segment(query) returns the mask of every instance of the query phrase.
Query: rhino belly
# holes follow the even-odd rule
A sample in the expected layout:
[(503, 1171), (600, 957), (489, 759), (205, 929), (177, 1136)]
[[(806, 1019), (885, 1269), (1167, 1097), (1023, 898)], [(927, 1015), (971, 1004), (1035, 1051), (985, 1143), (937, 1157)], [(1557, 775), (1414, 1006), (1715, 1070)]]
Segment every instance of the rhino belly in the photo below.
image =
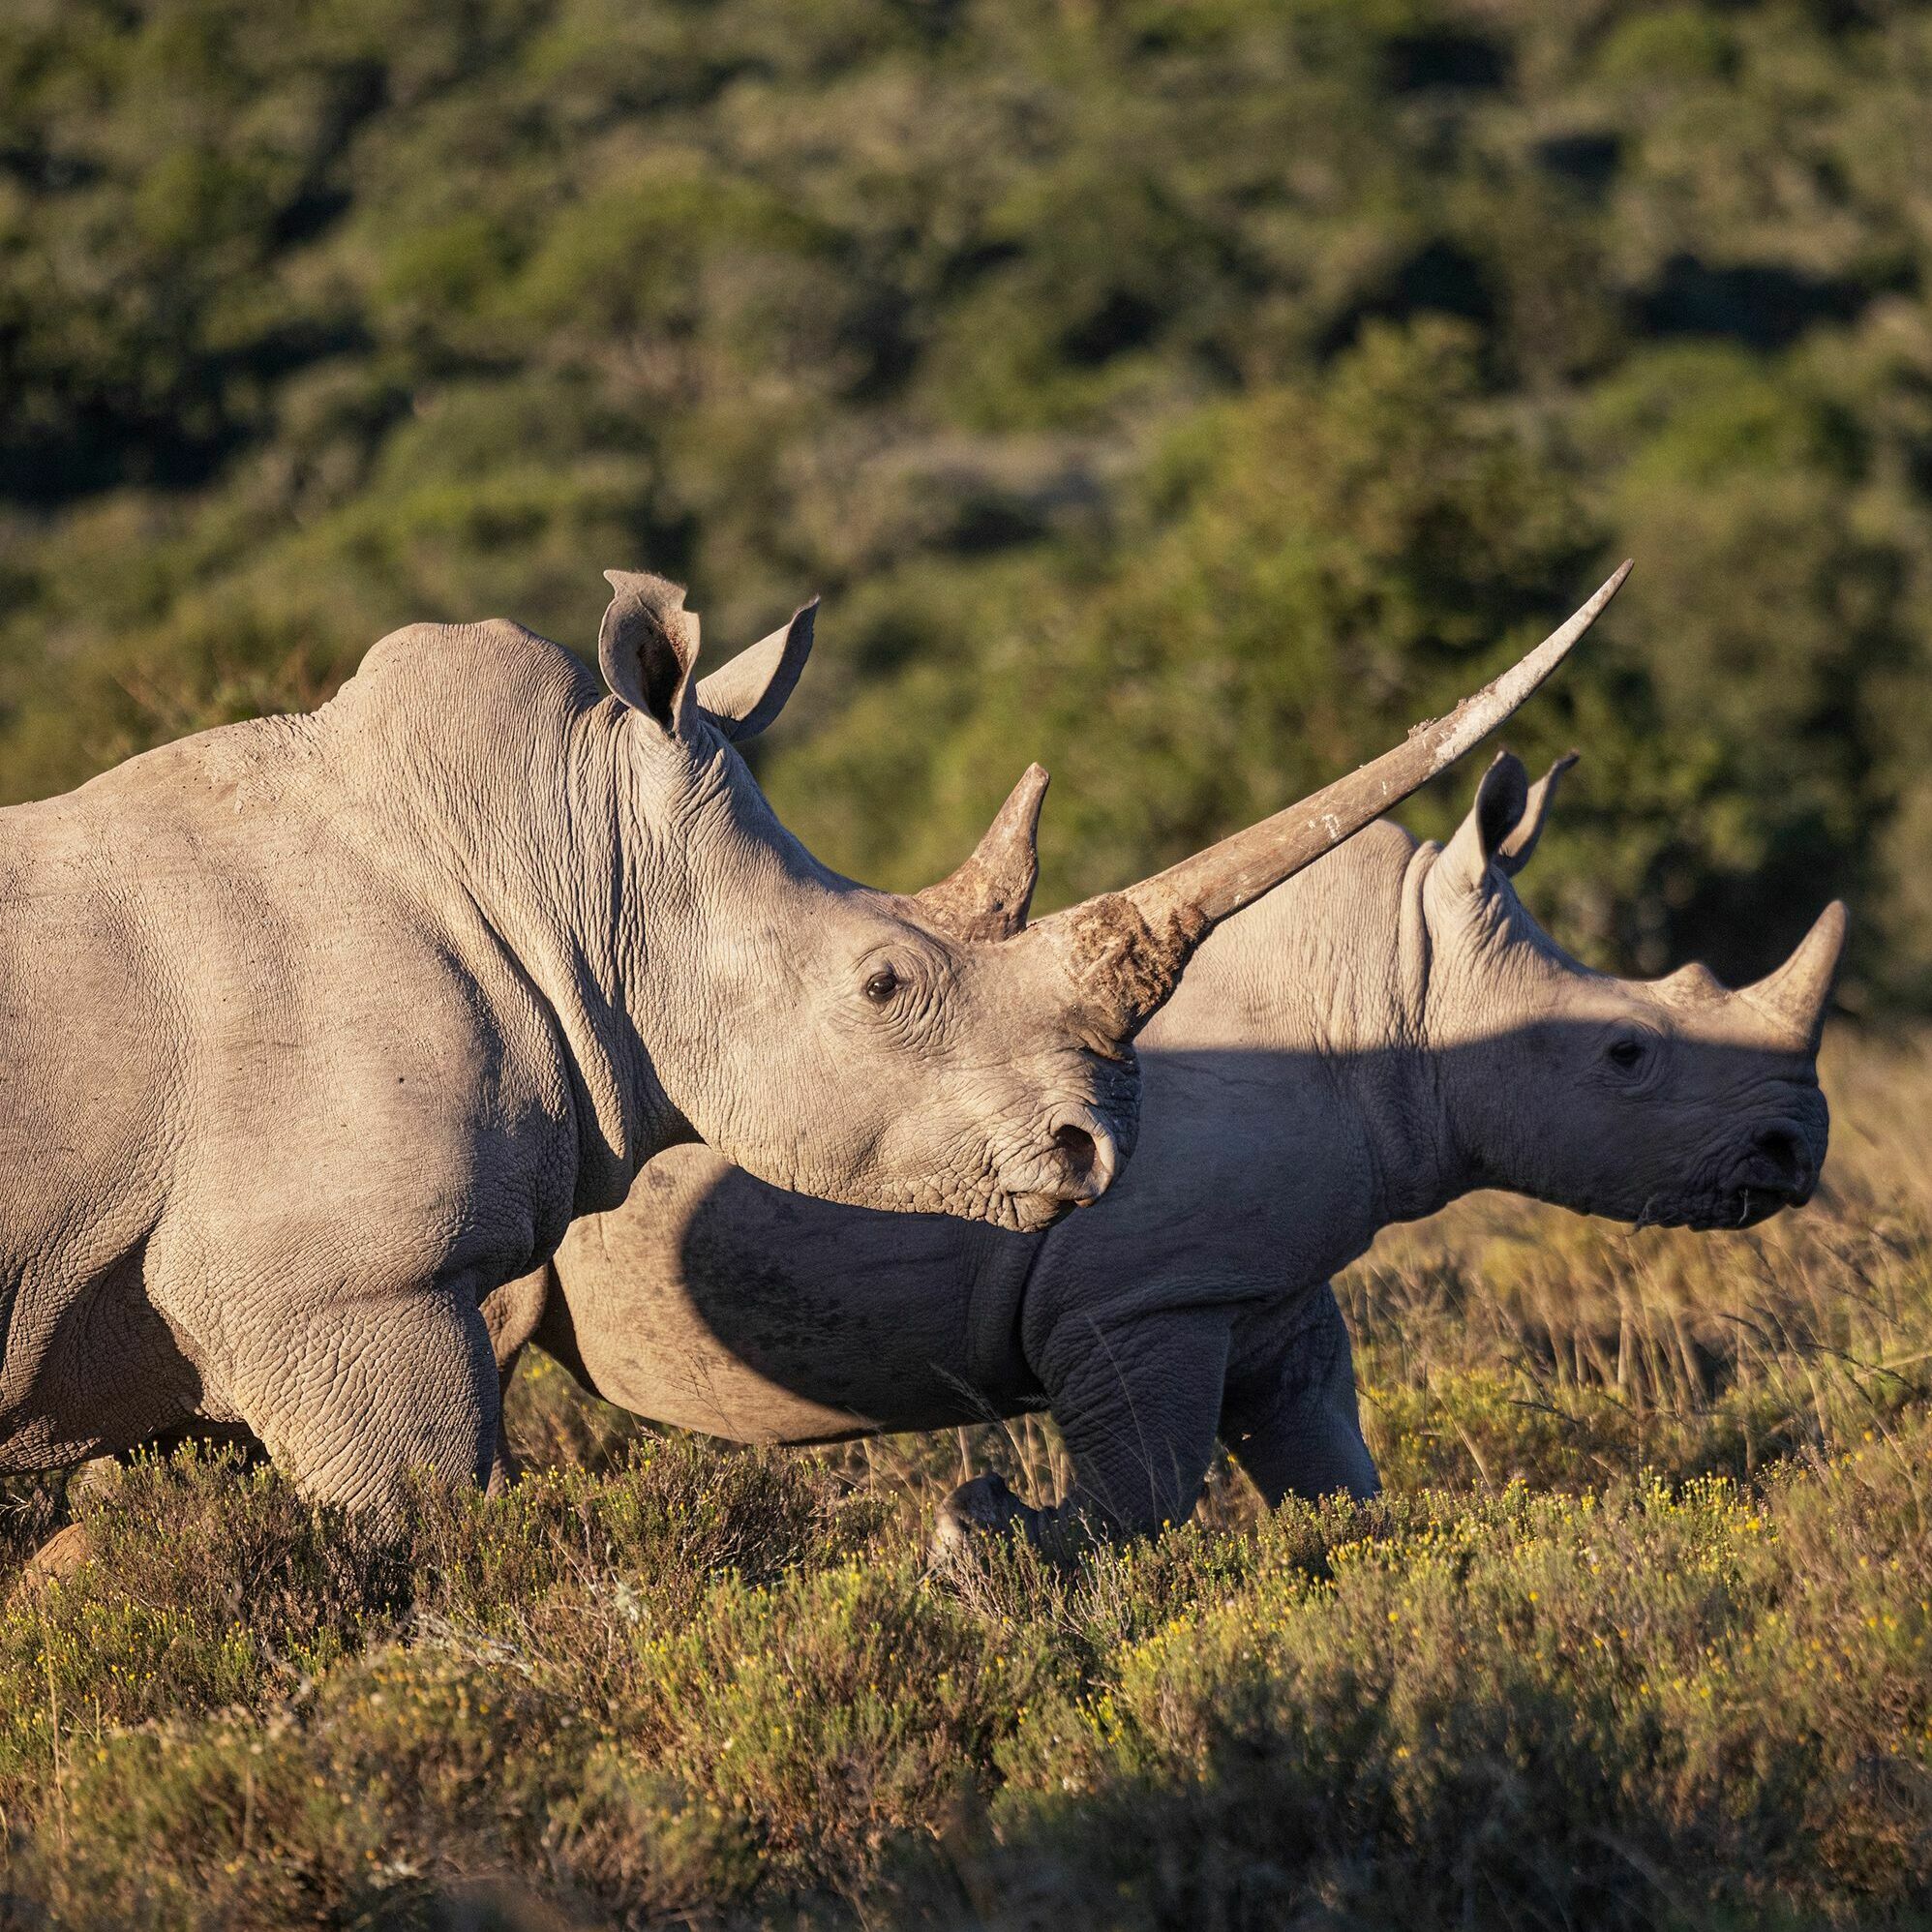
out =
[(582, 1372), (599, 1395), (649, 1419), (749, 1443), (808, 1443), (995, 1419), (1033, 1405), (1040, 1393), (1017, 1357), (988, 1361), (969, 1345), (981, 1281), (975, 1231), (949, 1218), (875, 1213), (793, 1196), (750, 1179), (703, 1148), (679, 1148), (649, 1163), (625, 1205), (576, 1223), (555, 1262)]
[(805, 1444), (989, 1420), (1017, 1413), (1029, 1404), (1030, 1391), (1019, 1387), (976, 1387), (950, 1338), (904, 1314), (892, 1328), (855, 1316), (849, 1308), (800, 1298), (777, 1308), (760, 1295), (721, 1311), (680, 1295), (632, 1297), (625, 1320), (617, 1324), (578, 1321), (574, 1341), (578, 1364), (592, 1392), (650, 1420), (747, 1444)]

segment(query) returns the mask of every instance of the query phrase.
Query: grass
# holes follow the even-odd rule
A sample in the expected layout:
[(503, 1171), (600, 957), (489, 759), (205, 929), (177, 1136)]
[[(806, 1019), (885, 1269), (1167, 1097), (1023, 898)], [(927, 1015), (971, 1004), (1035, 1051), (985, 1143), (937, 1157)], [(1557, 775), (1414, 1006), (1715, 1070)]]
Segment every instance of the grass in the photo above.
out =
[[(931, 1502), (962, 1470), (995, 1463), (1024, 1488), (1057, 1481), (1060, 1452), (1040, 1426), (777, 1457), (658, 1436), (576, 1396), (560, 1371), (535, 1363), (514, 1394), (520, 1446), (552, 1465), (499, 1498), (425, 1499), (408, 1535), (381, 1541), (304, 1507), (272, 1475), (188, 1454), (82, 1501), (102, 1554), (90, 1568), (0, 1613), (0, 1925), (734, 1925), (1799, 1927), (1932, 1923), (1932, 1179), (1917, 1162), (1932, 1121), (1932, 1058), (1921, 1046), (1835, 1041), (1826, 1076), (1838, 1115), (1828, 1198), (1748, 1234), (1636, 1234), (1493, 1199), (1388, 1237), (1343, 1285), (1386, 1498), (1264, 1513), (1228, 1473), (1187, 1529), (1057, 1572), (1013, 1550), (953, 1579), (928, 1575), (921, 1554)], [(13, 1485), (0, 1584), (55, 1516), (50, 1486)]]

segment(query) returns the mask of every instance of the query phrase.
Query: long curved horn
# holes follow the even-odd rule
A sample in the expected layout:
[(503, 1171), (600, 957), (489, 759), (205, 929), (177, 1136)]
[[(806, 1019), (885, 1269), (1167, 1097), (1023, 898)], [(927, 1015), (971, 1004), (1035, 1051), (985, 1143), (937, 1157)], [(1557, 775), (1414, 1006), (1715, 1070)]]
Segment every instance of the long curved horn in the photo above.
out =
[(1771, 1021), (1782, 1042), (1796, 1051), (1815, 1055), (1821, 1040), (1826, 1013), (1841, 959), (1850, 917), (1842, 901), (1833, 901), (1825, 909), (1790, 957), (1767, 977), (1741, 990), (1740, 996)]
[(1047, 771), (1036, 763), (1022, 775), (971, 856), (952, 874), (913, 895), (914, 901), (935, 924), (961, 940), (1006, 940), (1023, 928), (1038, 875), (1037, 830), (1041, 807), (1049, 780)]
[(1092, 899), (1041, 922), (1038, 931), (1052, 928), (1069, 947), (1075, 974), (1096, 1009), (1096, 1022), (1121, 1040), (1131, 1039), (1171, 993), (1187, 961), (1208, 931), (1397, 805), (1501, 725), (1555, 670), (1613, 598), (1632, 568), (1627, 559), (1577, 613), (1509, 670), (1444, 717), (1413, 728), (1404, 743), (1298, 803), (1136, 885)]

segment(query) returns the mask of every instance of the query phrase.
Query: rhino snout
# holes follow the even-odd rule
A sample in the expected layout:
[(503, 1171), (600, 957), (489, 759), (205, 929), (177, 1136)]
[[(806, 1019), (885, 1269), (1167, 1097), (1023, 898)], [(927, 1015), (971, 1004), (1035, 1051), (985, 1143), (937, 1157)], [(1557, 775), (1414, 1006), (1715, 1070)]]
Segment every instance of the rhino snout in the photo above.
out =
[(1775, 1196), (1778, 1205), (1801, 1205), (1810, 1198), (1818, 1178), (1819, 1163), (1808, 1135), (1796, 1121), (1780, 1121), (1759, 1128), (1739, 1171), (1738, 1186), (1745, 1192)]
[(1049, 1225), (1068, 1210), (1092, 1204), (1104, 1194), (1122, 1163), (1122, 1154), (1117, 1134), (1100, 1113), (1084, 1105), (1069, 1105), (1056, 1110), (1047, 1120), (1043, 1142), (1012, 1164), (1006, 1178), (1016, 1223), (1031, 1232)]

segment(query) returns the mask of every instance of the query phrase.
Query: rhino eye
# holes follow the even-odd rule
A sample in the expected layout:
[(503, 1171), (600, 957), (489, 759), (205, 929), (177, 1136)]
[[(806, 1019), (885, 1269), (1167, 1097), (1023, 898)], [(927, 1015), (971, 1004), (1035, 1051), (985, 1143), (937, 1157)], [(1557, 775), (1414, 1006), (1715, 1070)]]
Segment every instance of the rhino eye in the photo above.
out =
[(892, 999), (901, 982), (895, 973), (891, 968), (883, 968), (868, 976), (862, 988), (865, 998), (875, 1005), (883, 1006)]
[(1639, 1065), (1645, 1056), (1645, 1047), (1642, 1041), (1630, 1038), (1615, 1041), (1607, 1050), (1607, 1056), (1615, 1067), (1622, 1071), (1631, 1071)]

